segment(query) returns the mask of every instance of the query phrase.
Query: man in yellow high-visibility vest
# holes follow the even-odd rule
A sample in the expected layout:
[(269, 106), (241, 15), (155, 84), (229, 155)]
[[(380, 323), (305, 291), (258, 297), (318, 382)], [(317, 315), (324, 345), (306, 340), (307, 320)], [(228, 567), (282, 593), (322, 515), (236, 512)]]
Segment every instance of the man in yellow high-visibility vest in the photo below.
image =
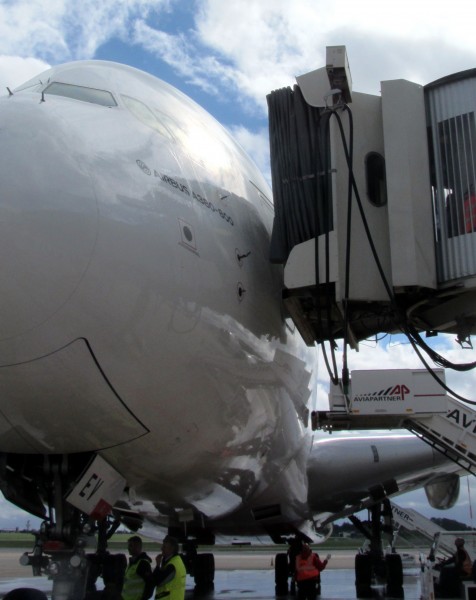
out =
[(125, 573), (122, 594), (123, 600), (147, 600), (151, 597), (153, 588), (151, 586), (151, 575), (152, 571), (150, 558), (142, 549), (142, 539), (138, 536), (134, 536), (128, 539), (128, 549), (130, 556), (129, 563)]
[(155, 600), (165, 598), (168, 600), (184, 600), (185, 595), (186, 577), (186, 568), (181, 558), (178, 553), (179, 549), (178, 541), (173, 536), (166, 536), (163, 541), (162, 548), (162, 554), (158, 555), (156, 559), (157, 565), (152, 574), (151, 579), (156, 587)]

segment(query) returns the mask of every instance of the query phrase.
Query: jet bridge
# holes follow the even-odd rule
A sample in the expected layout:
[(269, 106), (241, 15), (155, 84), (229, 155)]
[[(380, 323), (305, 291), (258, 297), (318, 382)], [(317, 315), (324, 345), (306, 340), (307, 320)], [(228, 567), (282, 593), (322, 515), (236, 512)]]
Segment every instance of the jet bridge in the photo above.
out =
[[(389, 370), (352, 370), (350, 384), (346, 394), (341, 384), (335, 385), (331, 383), (329, 398), (329, 411), (317, 411), (312, 414), (314, 429), (322, 429), (329, 432), (341, 430), (407, 429), (415, 434), (472, 474), (476, 474), (476, 411), (448, 395), (437, 380), (427, 370), (393, 369)], [(444, 384), (445, 378), (444, 369), (435, 369), (434, 373)]]
[(326, 66), (296, 78), (296, 86), (275, 90), (268, 95), (271, 162), (275, 213), (270, 252), (270, 261), (284, 265), (283, 302), (307, 345), (342, 338), (356, 348), (358, 342), (378, 333), (410, 330), (455, 333), (463, 345), (476, 330), (476, 81), (476, 69), (454, 74), (424, 86), (401, 79), (381, 82), (380, 96), (353, 91), (345, 46), (331, 46), (326, 48)]

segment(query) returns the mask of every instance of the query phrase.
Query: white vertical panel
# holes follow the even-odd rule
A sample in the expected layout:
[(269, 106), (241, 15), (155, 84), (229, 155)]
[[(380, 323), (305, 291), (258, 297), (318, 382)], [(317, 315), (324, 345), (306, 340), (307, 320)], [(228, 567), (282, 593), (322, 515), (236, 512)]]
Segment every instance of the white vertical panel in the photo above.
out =
[(394, 80), (381, 82), (383, 123), (387, 180), (390, 243), (393, 285), (396, 287), (413, 286), (436, 288), (435, 254), (432, 221), (431, 191), (423, 86), (404, 80)]

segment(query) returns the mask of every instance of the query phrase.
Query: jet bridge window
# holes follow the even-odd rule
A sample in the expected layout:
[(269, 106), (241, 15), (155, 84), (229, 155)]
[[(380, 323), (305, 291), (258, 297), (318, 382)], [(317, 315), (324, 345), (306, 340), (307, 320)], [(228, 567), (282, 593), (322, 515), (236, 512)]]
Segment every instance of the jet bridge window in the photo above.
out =
[(387, 203), (386, 172), (385, 169), (385, 160), (383, 156), (376, 152), (370, 152), (365, 159), (365, 168), (367, 188), (367, 194), (370, 201), (373, 205), (378, 207), (383, 206)]
[(445, 200), (444, 204), (446, 209), (441, 221), (445, 221), (449, 239), (450, 237), (476, 232), (476, 134), (475, 113), (471, 112), (446, 119), (438, 123), (439, 159), (437, 166), (438, 174), (443, 185)]
[(44, 91), (44, 93), (66, 97), (82, 101), (109, 107), (118, 106), (111, 93), (107, 91), (81, 86), (56, 82), (52, 82)]

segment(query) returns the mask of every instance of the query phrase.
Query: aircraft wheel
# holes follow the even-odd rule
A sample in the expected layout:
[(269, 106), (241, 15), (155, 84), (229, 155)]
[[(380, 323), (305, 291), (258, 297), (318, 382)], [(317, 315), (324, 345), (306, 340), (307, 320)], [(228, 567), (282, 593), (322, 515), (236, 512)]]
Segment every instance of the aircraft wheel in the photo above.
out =
[(391, 585), (395, 586), (399, 586), (403, 585), (403, 569), (401, 557), (400, 555), (395, 553), (396, 554), (390, 554), (385, 557), (386, 568), (387, 574), (387, 580)]
[(4, 596), (4, 600), (48, 600), (47, 595), (43, 592), (37, 589), (31, 588), (18, 588), (9, 592)]
[(195, 590), (203, 592), (213, 590), (214, 586), (215, 562), (213, 553), (204, 553), (202, 554), (197, 554), (194, 561), (194, 572)]
[(386, 595), (388, 598), (397, 599), (404, 599), (404, 590), (402, 586), (395, 588), (392, 587), (387, 584), (386, 589)]
[(288, 594), (288, 588), (287, 583), (285, 584), (276, 584), (275, 587), (275, 595), (276, 597), (280, 597), (287, 596)]
[(372, 598), (373, 594), (371, 588), (372, 570), (371, 556), (362, 554), (357, 554), (355, 557), (355, 576), (356, 596), (359, 598)]
[(288, 594), (288, 580), (289, 572), (288, 557), (286, 553), (278, 553), (275, 557), (275, 590), (276, 596), (284, 596)]
[(386, 595), (393, 598), (404, 598), (403, 581), (403, 570), (401, 558), (400, 554), (388, 554), (385, 558), (387, 582), (386, 591)]

